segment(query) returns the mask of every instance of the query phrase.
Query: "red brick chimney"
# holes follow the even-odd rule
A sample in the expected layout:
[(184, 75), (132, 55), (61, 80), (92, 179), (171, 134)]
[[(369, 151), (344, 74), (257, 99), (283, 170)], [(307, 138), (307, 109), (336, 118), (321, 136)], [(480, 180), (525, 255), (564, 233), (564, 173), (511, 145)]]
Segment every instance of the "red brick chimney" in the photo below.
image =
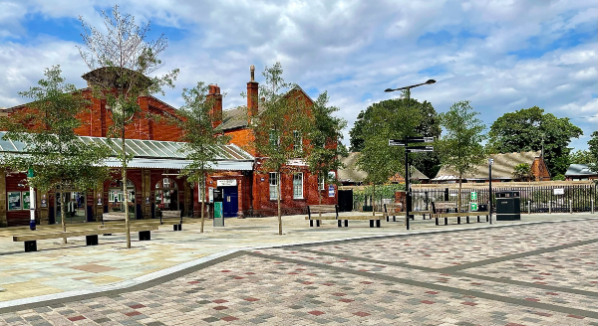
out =
[(255, 69), (254, 65), (250, 65), (251, 80), (247, 84), (247, 96), (248, 122), (250, 122), (253, 116), (257, 116), (258, 112), (258, 89), (259, 83), (255, 82), (254, 75)]
[(208, 100), (214, 100), (213, 105), (210, 111), (210, 115), (212, 118), (212, 127), (215, 128), (222, 123), (222, 97), (219, 86), (213, 85), (209, 85), (209, 92), (208, 97), (207, 95)]

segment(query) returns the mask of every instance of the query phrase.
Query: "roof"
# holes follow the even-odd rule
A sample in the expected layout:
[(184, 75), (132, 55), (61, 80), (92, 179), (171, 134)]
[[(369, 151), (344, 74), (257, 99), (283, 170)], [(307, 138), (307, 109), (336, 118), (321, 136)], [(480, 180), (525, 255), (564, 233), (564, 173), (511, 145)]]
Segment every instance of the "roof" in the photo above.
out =
[[(341, 161), (346, 167), (342, 169), (338, 169), (338, 177), (339, 181), (344, 182), (363, 182), (368, 176), (367, 172), (361, 170), (356, 167), (360, 152), (354, 152), (349, 154), (349, 156), (341, 159)], [(430, 179), (427, 177), (413, 166), (412, 167), (410, 178), (410, 180), (425, 180)], [(399, 179), (404, 179), (401, 175), (397, 173), (396, 175), (390, 178), (390, 181), (395, 182), (401, 181)]]
[[(225, 110), (222, 111), (223, 115), (223, 119), (222, 123), (217, 128), (223, 131), (233, 129), (240, 128), (248, 126), (247, 111), (247, 106), (243, 105), (245, 106), (240, 106), (233, 109)], [(286, 93), (287, 94), (295, 90), (297, 90), (304, 94), (313, 104), (313, 99), (299, 86), (297, 85)], [(262, 107), (258, 106), (258, 115), (263, 111)]]
[[(513, 180), (513, 173), (516, 165), (523, 163), (529, 164), (531, 166), (536, 158), (541, 156), (541, 151), (531, 151), (527, 152), (519, 152), (500, 154), (493, 154), (488, 157), (494, 160), (492, 167), (492, 179), (498, 179)], [(488, 164), (485, 162), (473, 168), (472, 173), (466, 173), (463, 177), (463, 179), (472, 180), (488, 180)], [(452, 169), (445, 166), (442, 166), (436, 176), (432, 181), (458, 180), (458, 173)]]
[(565, 176), (569, 176), (594, 175), (598, 175), (598, 173), (590, 170), (588, 165), (586, 164), (571, 164), (565, 174)]
[[(148, 140), (130, 139), (125, 140), (127, 153), (133, 155), (133, 159), (128, 165), (132, 167), (151, 167), (168, 168), (163, 165), (156, 166), (157, 162), (179, 166), (186, 166), (191, 162), (186, 160), (186, 154), (182, 149), (186, 143), (180, 142)], [(232, 170), (244, 170), (253, 163), (254, 157), (234, 144), (227, 145), (211, 146), (209, 149), (216, 152), (217, 169), (222, 170), (229, 170), (223, 167), (237, 166), (233, 163), (245, 162), (250, 164), (246, 164), (241, 168), (229, 168)], [(101, 144), (106, 145), (112, 149), (111, 157), (105, 162), (109, 166), (120, 166), (114, 158), (120, 150), (119, 139), (113, 139), (101, 137), (94, 137), (80, 136), (81, 145), (92, 144)], [(0, 131), (0, 152), (27, 153), (26, 144), (21, 142), (6, 140), (2, 139), (6, 132)]]

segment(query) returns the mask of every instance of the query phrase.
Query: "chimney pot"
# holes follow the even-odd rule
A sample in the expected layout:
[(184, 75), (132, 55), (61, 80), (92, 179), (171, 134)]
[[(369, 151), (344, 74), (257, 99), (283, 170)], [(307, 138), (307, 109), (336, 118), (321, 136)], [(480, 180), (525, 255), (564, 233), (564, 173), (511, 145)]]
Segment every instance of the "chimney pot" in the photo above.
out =
[(251, 80), (249, 81), (253, 82), (255, 81), (254, 77), (255, 67), (256, 66), (252, 65), (250, 67), (250, 72)]

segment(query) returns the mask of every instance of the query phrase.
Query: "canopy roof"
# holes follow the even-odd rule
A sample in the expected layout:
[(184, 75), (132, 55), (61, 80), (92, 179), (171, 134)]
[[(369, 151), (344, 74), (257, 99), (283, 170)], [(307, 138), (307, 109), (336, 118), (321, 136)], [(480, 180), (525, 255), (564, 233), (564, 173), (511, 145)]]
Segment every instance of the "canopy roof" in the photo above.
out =
[[(133, 159), (127, 165), (131, 167), (146, 168), (163, 168), (178, 169), (183, 168), (192, 162), (185, 159), (187, 155), (182, 149), (185, 144), (184, 142), (161, 141), (151, 140), (125, 139), (127, 154), (133, 155)], [(214, 168), (218, 170), (252, 170), (252, 166), (254, 157), (234, 144), (229, 145), (209, 146), (208, 150), (215, 152), (216, 156), (216, 160)], [(89, 144), (99, 144), (106, 145), (112, 149), (112, 153), (106, 163), (109, 167), (120, 167), (120, 161), (115, 158), (120, 151), (120, 139), (111, 138), (79, 136), (79, 140), (82, 146)], [(27, 153), (27, 147), (25, 143), (16, 141), (4, 140), (3, 138), (6, 132), (0, 131), (0, 152)]]

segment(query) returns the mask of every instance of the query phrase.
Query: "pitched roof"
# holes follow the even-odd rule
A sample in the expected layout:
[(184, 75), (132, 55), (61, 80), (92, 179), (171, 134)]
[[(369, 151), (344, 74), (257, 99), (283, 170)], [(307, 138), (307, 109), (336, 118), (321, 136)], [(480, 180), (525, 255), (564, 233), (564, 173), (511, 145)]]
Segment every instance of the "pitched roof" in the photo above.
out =
[[(342, 182), (363, 182), (368, 176), (367, 172), (358, 169), (356, 164), (360, 154), (360, 152), (354, 152), (349, 154), (349, 156), (341, 159), (341, 161), (346, 167), (342, 169), (338, 169), (338, 179)], [(413, 166), (412, 167), (410, 180), (425, 180), (430, 179), (427, 177)], [(390, 178), (390, 182), (395, 182), (404, 181), (404, 178), (397, 173), (396, 175)]]
[[(515, 166), (522, 163), (532, 165), (536, 157), (540, 157), (541, 153), (540, 151), (531, 151), (527, 152), (519, 152), (500, 154), (493, 154), (488, 157), (494, 160), (492, 167), (492, 179), (501, 179), (512, 180)], [(474, 168), (471, 172), (464, 175), (462, 179), (475, 179), (488, 180), (488, 165), (486, 161)], [(436, 176), (432, 181), (455, 180), (458, 180), (458, 173), (452, 169), (445, 166), (442, 166)]]
[(591, 175), (597, 175), (598, 173), (594, 172), (592, 172), (587, 164), (571, 164), (565, 174), (565, 176), (570, 176)]

